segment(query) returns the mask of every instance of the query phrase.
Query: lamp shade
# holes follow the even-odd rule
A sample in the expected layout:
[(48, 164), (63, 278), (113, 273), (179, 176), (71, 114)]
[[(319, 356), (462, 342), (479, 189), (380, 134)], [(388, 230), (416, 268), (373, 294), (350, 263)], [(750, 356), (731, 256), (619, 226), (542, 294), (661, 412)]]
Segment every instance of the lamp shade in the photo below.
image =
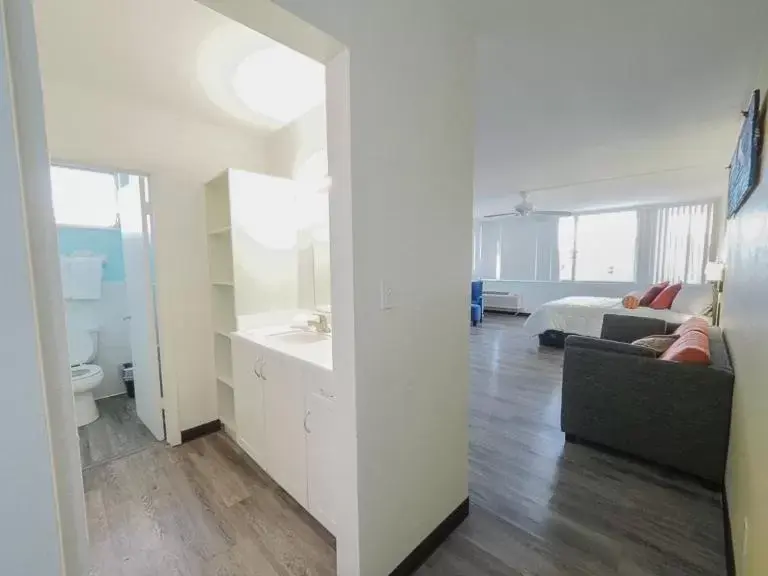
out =
[(712, 262), (707, 262), (705, 269), (705, 277), (706, 281), (711, 282), (718, 282), (722, 281), (723, 277), (724, 269), (724, 263), (717, 261)]

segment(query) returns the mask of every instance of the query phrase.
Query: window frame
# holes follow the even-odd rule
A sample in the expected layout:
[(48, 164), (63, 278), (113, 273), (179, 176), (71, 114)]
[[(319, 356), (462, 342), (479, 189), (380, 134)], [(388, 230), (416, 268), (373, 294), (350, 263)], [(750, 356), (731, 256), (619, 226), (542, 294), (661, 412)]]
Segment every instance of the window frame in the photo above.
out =
[[(58, 161), (51, 161), (50, 165), (51, 183), (51, 198), (54, 210), (54, 222), (57, 227), (64, 228), (82, 229), (105, 230), (117, 230), (121, 229), (119, 207), (117, 200), (117, 192), (119, 187), (117, 179), (118, 175), (118, 171), (109, 169), (103, 169), (71, 163)], [(84, 172), (91, 172), (93, 173), (112, 176), (115, 184), (115, 221), (110, 225), (85, 224), (61, 222), (56, 219), (53, 183), (53, 171), (56, 169), (63, 169)]]

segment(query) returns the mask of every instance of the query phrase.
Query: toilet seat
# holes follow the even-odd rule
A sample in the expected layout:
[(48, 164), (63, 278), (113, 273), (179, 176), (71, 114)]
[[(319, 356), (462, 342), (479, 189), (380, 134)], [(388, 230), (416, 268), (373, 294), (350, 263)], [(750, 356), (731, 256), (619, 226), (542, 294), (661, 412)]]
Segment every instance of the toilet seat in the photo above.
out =
[(103, 371), (100, 366), (91, 364), (80, 364), (71, 367), (71, 379), (73, 387), (75, 393), (80, 393), (90, 391), (101, 383), (103, 376)]

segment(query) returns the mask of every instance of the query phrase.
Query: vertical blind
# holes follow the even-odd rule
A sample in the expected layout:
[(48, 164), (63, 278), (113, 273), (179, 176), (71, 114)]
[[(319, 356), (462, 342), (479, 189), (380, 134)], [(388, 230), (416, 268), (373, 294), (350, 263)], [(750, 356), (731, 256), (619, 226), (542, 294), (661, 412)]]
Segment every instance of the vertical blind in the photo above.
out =
[(704, 269), (709, 259), (714, 215), (714, 203), (666, 207), (656, 210), (655, 239), (653, 254), (653, 281), (658, 282), (663, 280), (678, 281), (689, 283), (700, 283), (704, 281)]
[(474, 257), (474, 272), (477, 278), (534, 281), (559, 281), (564, 280), (646, 282), (666, 280), (699, 283), (704, 282), (704, 269), (711, 256), (715, 208), (715, 201), (695, 204), (660, 206), (559, 218), (530, 216), (481, 221), (475, 236)]

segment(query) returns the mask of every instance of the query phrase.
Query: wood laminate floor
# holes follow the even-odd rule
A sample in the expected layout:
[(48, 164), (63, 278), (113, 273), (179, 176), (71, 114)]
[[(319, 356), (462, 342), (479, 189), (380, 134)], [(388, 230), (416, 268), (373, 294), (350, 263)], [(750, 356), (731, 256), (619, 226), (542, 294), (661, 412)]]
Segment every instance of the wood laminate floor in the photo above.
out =
[[(690, 480), (585, 446), (565, 445), (559, 427), (561, 351), (541, 349), (521, 331), (523, 319), (492, 315), (471, 333), (472, 368), (470, 474), (471, 515), (418, 572), (418, 576), (568, 576), (591, 575), (653, 576), (720, 575), (725, 574), (722, 517), (719, 497)], [(334, 541), (220, 432), (173, 449), (157, 444), (132, 455), (94, 466), (84, 472), (94, 574), (114, 576), (171, 575), (298, 576), (335, 574)]]
[(153, 435), (140, 420), (137, 415), (135, 400), (125, 395), (121, 395), (102, 399), (96, 401), (100, 416), (97, 420), (88, 425), (79, 428), (80, 448), (83, 469), (140, 451), (157, 442)]
[(491, 314), (471, 335), (472, 392), (470, 402), (470, 516), (417, 574), (421, 576), (529, 575), (544, 576), (689, 576), (725, 575), (724, 540), (720, 496), (683, 477), (582, 445), (566, 444), (559, 425), (562, 351), (541, 347), (521, 330), (525, 319)]

